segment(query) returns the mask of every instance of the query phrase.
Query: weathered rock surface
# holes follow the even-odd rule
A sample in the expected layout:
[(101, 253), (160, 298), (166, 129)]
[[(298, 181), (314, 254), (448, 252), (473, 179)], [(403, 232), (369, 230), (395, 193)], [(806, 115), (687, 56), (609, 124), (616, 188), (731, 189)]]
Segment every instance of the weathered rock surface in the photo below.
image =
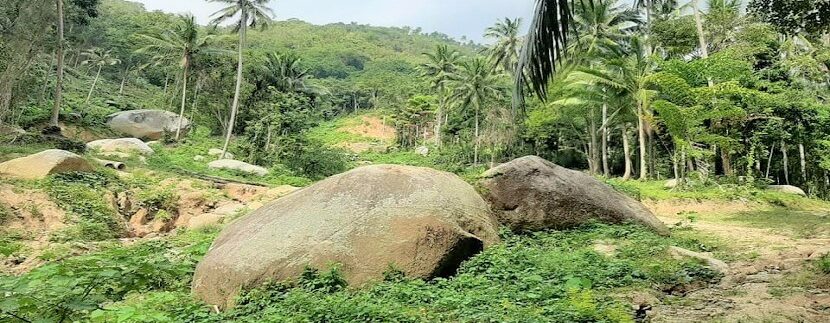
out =
[(663, 235), (669, 235), (669, 229), (647, 209), (644, 205), (583, 173), (567, 169), (535, 156), (527, 156), (498, 166), (486, 172), (480, 182), (484, 197), (489, 203), (500, 223), (516, 231), (535, 231), (549, 229), (563, 229), (577, 226), (595, 220), (610, 223), (632, 222), (644, 225)]
[(678, 185), (678, 180), (676, 179), (670, 179), (665, 182), (664, 187), (666, 189), (673, 189), (677, 187)]
[(218, 160), (208, 163), (208, 167), (214, 169), (220, 169), (233, 170), (251, 174), (259, 176), (266, 176), (269, 172), (266, 168), (259, 166), (254, 165), (240, 161), (228, 159), (224, 159)]
[(424, 157), (428, 156), (430, 152), (430, 151), (429, 147), (425, 146), (420, 146), (415, 149), (415, 152), (420, 155)]
[[(107, 124), (114, 131), (140, 139), (158, 140), (162, 138), (165, 133), (175, 133), (179, 125), (179, 118), (177, 114), (171, 112), (160, 110), (134, 110), (115, 113), (109, 116)], [(182, 131), (185, 132), (189, 130), (190, 126), (190, 121), (185, 118), (182, 122)]]
[(82, 157), (73, 153), (67, 151), (52, 149), (35, 154), (11, 160), (0, 164), (0, 174), (21, 179), (41, 179), (53, 174), (72, 172), (90, 172), (94, 171), (93, 166)]
[(123, 138), (119, 139), (102, 139), (87, 143), (87, 148), (95, 150), (103, 154), (116, 153), (132, 153), (144, 155), (150, 155), (154, 154), (154, 150), (148, 145), (139, 139), (133, 138)]
[(771, 191), (779, 192), (789, 194), (797, 195), (805, 197), (807, 196), (806, 192), (800, 188), (795, 186), (787, 185), (770, 185), (767, 189)]
[(461, 262), (498, 241), (497, 226), (485, 202), (472, 187), (455, 175), (430, 169), (405, 166), (378, 165), (359, 168), (327, 179), (278, 200), (230, 224), (219, 236), (196, 270), (193, 285), (195, 295), (206, 302), (223, 307), (232, 306), (234, 297), (244, 288), (249, 288), (270, 280), (278, 281), (295, 279), (307, 265), (323, 268), (333, 263), (340, 264), (345, 277), (353, 287), (375, 280), (380, 280), (391, 263), (410, 277), (428, 278), (453, 274)]

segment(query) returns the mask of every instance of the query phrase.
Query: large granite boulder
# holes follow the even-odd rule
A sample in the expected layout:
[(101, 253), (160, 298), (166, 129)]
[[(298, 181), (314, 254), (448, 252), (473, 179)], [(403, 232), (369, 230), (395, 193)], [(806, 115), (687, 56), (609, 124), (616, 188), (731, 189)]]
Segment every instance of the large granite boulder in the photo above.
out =
[(94, 141), (87, 143), (87, 148), (97, 151), (104, 154), (127, 153), (133, 154), (150, 155), (154, 154), (154, 150), (148, 145), (139, 139), (133, 138), (122, 138), (120, 139), (103, 139)]
[(261, 176), (266, 176), (269, 172), (266, 168), (259, 166), (254, 165), (240, 161), (228, 159), (221, 159), (209, 163), (208, 167), (212, 169), (221, 169), (237, 171), (254, 175)]
[[(109, 116), (107, 124), (113, 131), (137, 138), (151, 140), (158, 140), (162, 138), (165, 133), (175, 133), (179, 125), (179, 116), (171, 112), (160, 110), (133, 110), (115, 113)], [(190, 127), (190, 121), (185, 118), (181, 121), (181, 126), (182, 132), (187, 132)]]
[(494, 213), (500, 223), (516, 231), (530, 231), (571, 228), (594, 220), (609, 223), (617, 223), (632, 222), (644, 225), (661, 234), (668, 235), (669, 229), (659, 220), (641, 203), (619, 192), (584, 173), (567, 169), (535, 156), (527, 156), (501, 165), (487, 171), (480, 182), (484, 197), (489, 202)]
[(85, 159), (78, 155), (67, 151), (52, 149), (35, 154), (11, 160), (0, 164), (0, 174), (11, 177), (21, 179), (41, 179), (53, 174), (72, 172), (90, 172), (94, 171), (93, 166)]
[(429, 278), (454, 274), (461, 262), (499, 241), (496, 224), (485, 202), (472, 187), (455, 175), (430, 169), (406, 166), (379, 165), (362, 167), (327, 179), (275, 201), (242, 218), (225, 228), (196, 269), (192, 288), (196, 296), (205, 302), (225, 308), (233, 305), (235, 296), (243, 289), (254, 287), (265, 282), (296, 279), (306, 266), (323, 268), (337, 263), (351, 286), (359, 286), (374, 280), (380, 280), (390, 265), (401, 270), (409, 277)]

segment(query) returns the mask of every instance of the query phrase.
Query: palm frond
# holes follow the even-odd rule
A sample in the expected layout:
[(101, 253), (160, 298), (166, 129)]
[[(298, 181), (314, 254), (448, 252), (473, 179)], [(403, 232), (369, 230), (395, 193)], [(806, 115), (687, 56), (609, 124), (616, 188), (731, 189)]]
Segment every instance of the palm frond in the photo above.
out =
[[(525, 92), (528, 87), (543, 100), (547, 98), (547, 85), (557, 70), (569, 41), (568, 32), (572, 25), (572, 12), (571, 7), (572, 3), (568, 0), (537, 0), (536, 9), (517, 64), (517, 72), (515, 76), (514, 103), (514, 113), (517, 108), (523, 109)], [(593, 5), (593, 0), (579, 0), (583, 7), (586, 3)]]

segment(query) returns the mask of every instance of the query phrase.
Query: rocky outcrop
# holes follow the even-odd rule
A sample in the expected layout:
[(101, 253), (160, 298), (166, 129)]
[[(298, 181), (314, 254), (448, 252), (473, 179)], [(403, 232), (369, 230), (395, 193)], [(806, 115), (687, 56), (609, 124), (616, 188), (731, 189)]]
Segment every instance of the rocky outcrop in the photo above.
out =
[(472, 187), (455, 175), (430, 169), (404, 166), (379, 165), (359, 168), (327, 179), (282, 198), (230, 224), (220, 235), (196, 269), (193, 284), (194, 294), (205, 302), (223, 307), (232, 306), (234, 297), (244, 288), (250, 288), (265, 282), (295, 279), (306, 266), (321, 268), (338, 262), (347, 281), (354, 287), (380, 278), (391, 264), (411, 277), (427, 278), (452, 275), (462, 261), (499, 241), (496, 224), (485, 202)]
[(133, 138), (122, 138), (120, 139), (103, 139), (87, 143), (87, 148), (98, 151), (103, 154), (118, 153), (128, 153), (146, 155), (150, 155), (154, 154), (154, 150), (148, 145), (139, 139)]
[[(113, 131), (140, 139), (157, 140), (161, 139), (165, 133), (170, 133), (174, 134), (179, 126), (179, 118), (177, 114), (171, 112), (160, 110), (133, 110), (120, 112), (110, 115), (107, 124)], [(181, 123), (183, 132), (187, 132), (190, 127), (190, 121), (185, 118)]]
[(53, 149), (44, 151), (39, 153), (11, 160), (0, 164), (0, 174), (11, 177), (21, 179), (41, 179), (53, 174), (72, 172), (90, 172), (95, 171), (93, 167), (87, 160), (76, 154), (66, 151)]
[(660, 221), (641, 203), (617, 191), (586, 174), (561, 167), (536, 156), (527, 156), (496, 167), (486, 172), (480, 182), (484, 197), (488, 201), (501, 224), (520, 232), (554, 229), (566, 229), (593, 221), (612, 223), (632, 222), (644, 225), (663, 235), (669, 235), (669, 229)]
[(787, 185), (770, 185), (767, 189), (771, 191), (773, 191), (788, 194), (797, 195), (805, 197), (807, 196), (806, 192), (800, 188), (795, 186)]
[(224, 159), (218, 160), (208, 163), (208, 167), (212, 169), (221, 169), (237, 171), (254, 175), (261, 176), (266, 176), (269, 172), (266, 168), (259, 166), (254, 165), (240, 161), (228, 159)]

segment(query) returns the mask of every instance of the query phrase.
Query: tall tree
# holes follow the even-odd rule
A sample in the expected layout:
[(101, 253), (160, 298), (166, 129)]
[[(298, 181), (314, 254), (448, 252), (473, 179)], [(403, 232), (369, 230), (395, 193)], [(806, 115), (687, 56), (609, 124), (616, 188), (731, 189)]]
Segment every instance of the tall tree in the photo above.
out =
[(199, 53), (214, 51), (216, 50), (209, 48), (209, 42), (213, 36), (209, 35), (204, 36), (200, 35), (200, 28), (193, 15), (184, 15), (179, 17), (179, 24), (173, 29), (167, 30), (158, 35), (141, 35), (141, 37), (149, 43), (138, 51), (142, 53), (149, 53), (154, 54), (154, 60), (159, 61), (178, 60), (179, 64), (182, 69), (182, 94), (178, 125), (175, 138), (178, 142), (180, 138), (186, 104), (189, 73), (191, 69), (194, 56)]
[(64, 11), (63, 0), (56, 0), (57, 12), (58, 17), (57, 30), (58, 35), (57, 40), (58, 44), (56, 49), (57, 65), (55, 95), (51, 118), (50, 121), (50, 125), (54, 130), (58, 129), (58, 124), (62, 101), (63, 72), (64, 66)]
[(517, 61), (522, 41), (522, 37), (519, 35), (522, 22), (521, 18), (512, 19), (508, 18), (504, 18), (504, 20), (499, 21), (493, 26), (488, 28), (485, 33), (485, 37), (496, 41), (488, 50), (492, 59), (496, 65), (501, 67), (505, 71), (511, 75), (515, 73)]
[(499, 83), (499, 75), (495, 73), (490, 62), (486, 59), (481, 57), (477, 57), (462, 63), (457, 72), (451, 76), (452, 94), (450, 100), (460, 108), (474, 110), (475, 133), (474, 165), (478, 165), (478, 161), (481, 140), (480, 135), (480, 119), (483, 109), (492, 104), (502, 97), (503, 89)]
[(238, 113), (243, 74), (243, 57), (247, 30), (248, 28), (265, 27), (270, 23), (273, 15), (273, 10), (267, 6), (272, 0), (209, 0), (209, 2), (216, 2), (230, 4), (214, 14), (215, 18), (212, 23), (219, 24), (237, 18), (239, 19), (234, 22), (234, 31), (238, 33), (238, 61), (235, 90), (228, 127), (220, 158), (225, 158)]
[(422, 76), (430, 79), (431, 88), (439, 93), (439, 99), (438, 110), (436, 111), (435, 134), (436, 145), (440, 147), (442, 144), (443, 119), (446, 112), (447, 104), (447, 84), (456, 71), (461, 60), (461, 55), (458, 51), (451, 49), (446, 45), (437, 45), (435, 53), (424, 53), (428, 61), (420, 67)]
[(103, 67), (117, 65), (121, 62), (118, 58), (113, 55), (111, 50), (104, 51), (104, 50), (97, 48), (93, 48), (83, 52), (86, 59), (82, 61), (82, 65), (89, 65), (97, 68), (96, 75), (91, 86), (87, 97), (84, 103), (89, 103), (96, 86), (99, 80)]

